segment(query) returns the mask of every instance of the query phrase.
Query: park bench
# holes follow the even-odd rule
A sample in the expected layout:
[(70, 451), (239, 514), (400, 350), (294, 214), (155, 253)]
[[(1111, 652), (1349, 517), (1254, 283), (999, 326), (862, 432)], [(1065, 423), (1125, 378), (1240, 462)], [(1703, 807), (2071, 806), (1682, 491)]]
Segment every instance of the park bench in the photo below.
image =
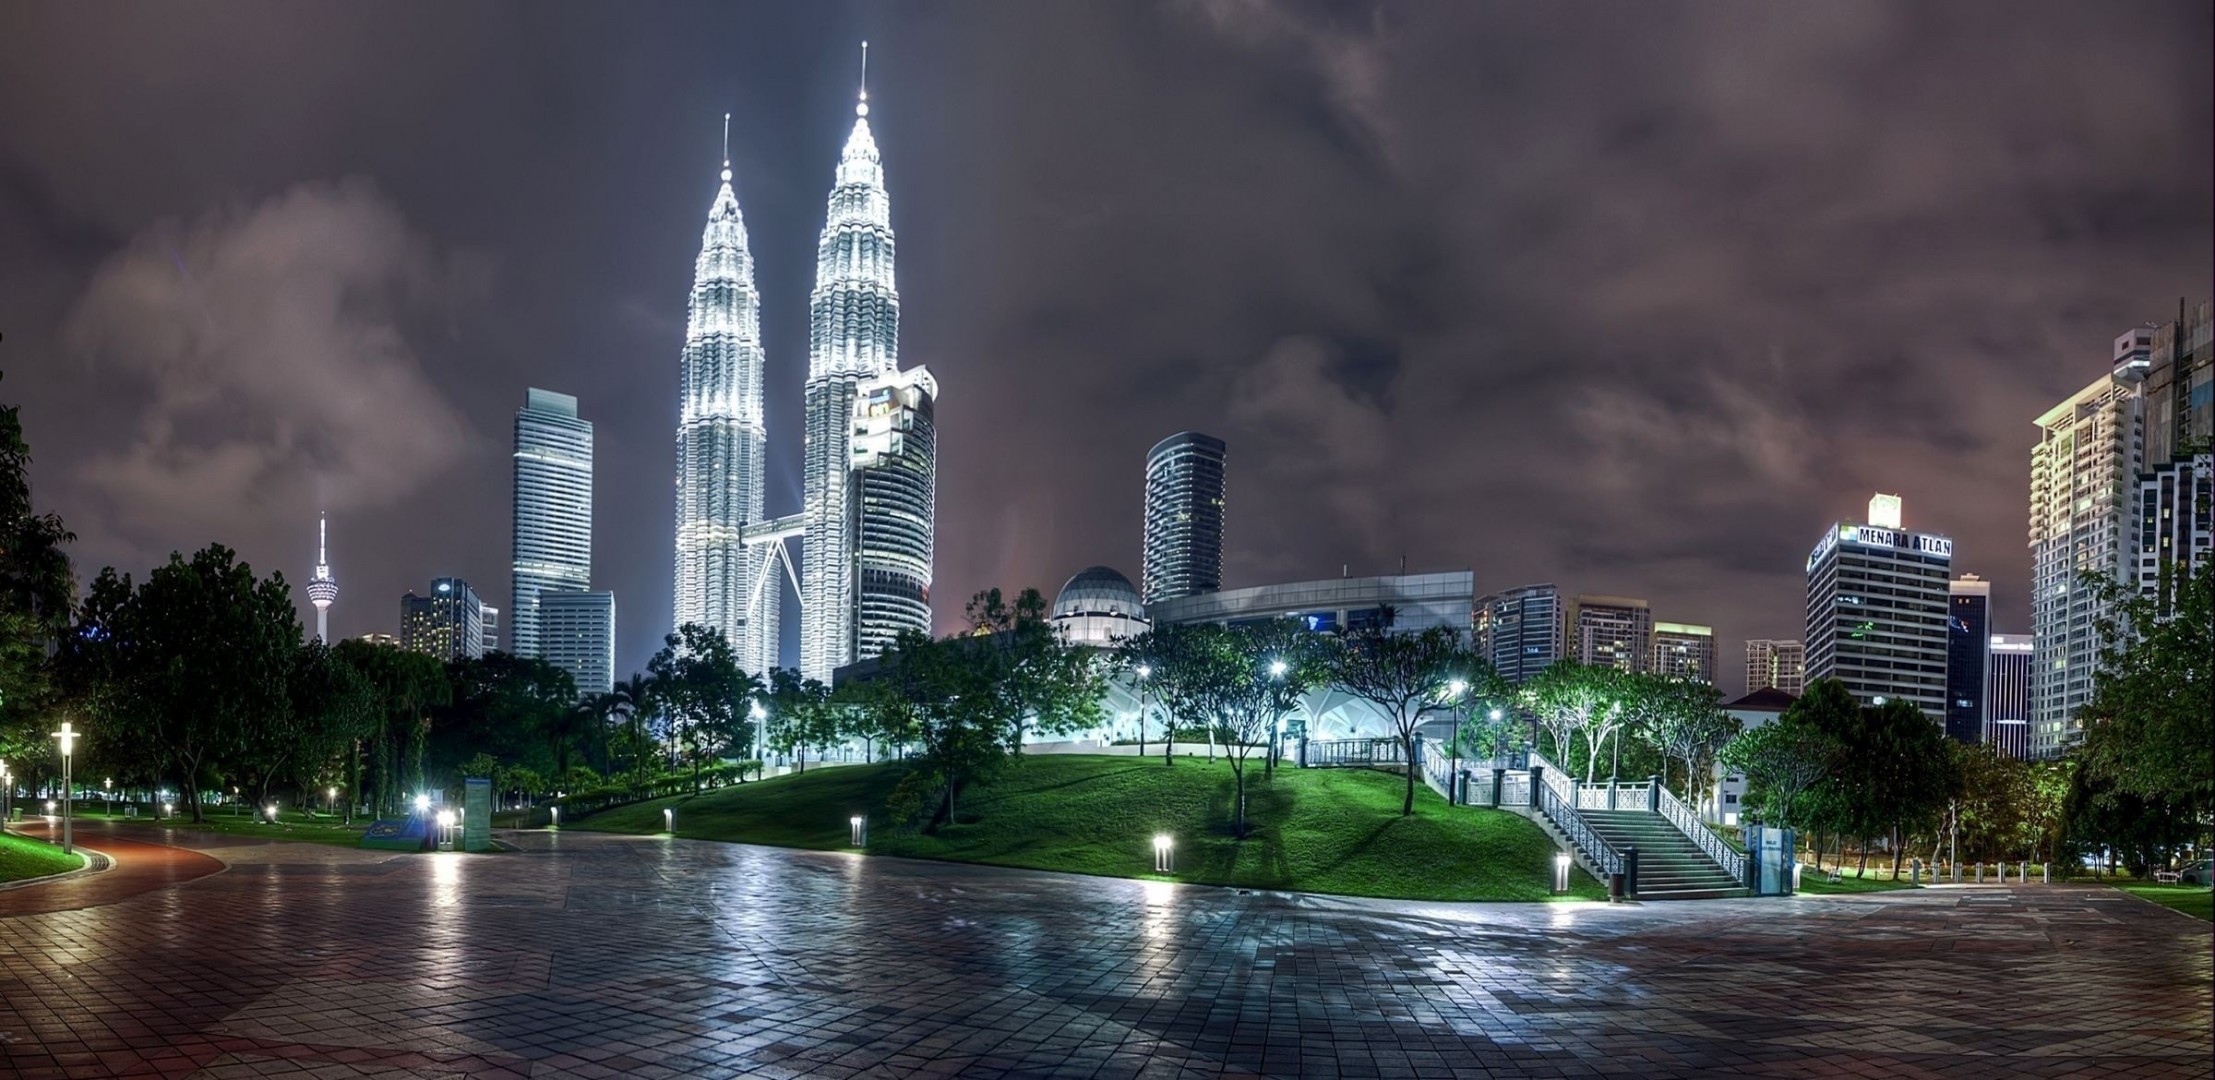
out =
[(2176, 884), (2180, 882), (2181, 874), (2177, 871), (2156, 871), (2153, 876), (2157, 883), (2166, 884)]

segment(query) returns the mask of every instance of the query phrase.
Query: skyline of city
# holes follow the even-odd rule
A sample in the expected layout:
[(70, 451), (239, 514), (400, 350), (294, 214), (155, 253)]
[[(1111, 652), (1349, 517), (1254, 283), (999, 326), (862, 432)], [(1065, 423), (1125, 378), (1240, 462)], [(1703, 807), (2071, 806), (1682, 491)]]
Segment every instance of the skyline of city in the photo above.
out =
[[(766, 30), (733, 53), (669, 45), (672, 62), (630, 84), (564, 71), (595, 108), (558, 133), (468, 114), (491, 138), (427, 160), (391, 140), (298, 138), (297, 153), (241, 173), (231, 161), (188, 157), (170, 185), (145, 185), (130, 168), (105, 170), (134, 194), (125, 210), (96, 187), (76, 195), (106, 237), (54, 263), (74, 276), (3, 297), (10, 382), (31, 402), (83, 408), (89, 427), (128, 433), (149, 406), (133, 389), (158, 370), (63, 330), (93, 318), (130, 327), (147, 314), (97, 282), (144, 269), (132, 241), (165, 220), (199, 222), (219, 189), (244, 201), (177, 242), (207, 310), (242, 327), (241, 358), (266, 341), (219, 257), (251, 223), (283, 235), (281, 210), (410, 235), (441, 260), (479, 249), (497, 261), (476, 279), (381, 262), (365, 281), (422, 279), (407, 295), (451, 295), (459, 338), (403, 318), (391, 333), (407, 350), (348, 370), (314, 367), (318, 393), (286, 395), (284, 408), (318, 408), (340, 450), (305, 453), (219, 523), (162, 497), (120, 501), (130, 456), (34, 426), (38, 476), (81, 530), (80, 563), (142, 566), (206, 536), (225, 538), (257, 565), (306, 574), (305, 517), (328, 507), (347, 595), (331, 609), (334, 636), (391, 630), (389, 597), (438, 573), (498, 586), (505, 463), (492, 453), (520, 388), (548, 384), (578, 395), (601, 425), (600, 584), (622, 594), (621, 666), (638, 666), (668, 621), (668, 410), (704, 180), (721, 162), (721, 113), (732, 110), (731, 161), (760, 268), (769, 431), (798, 434), (811, 247), (820, 239), (824, 166), (838, 158), (859, 38), (871, 38), (883, 153), (897, 164), (910, 262), (902, 351), (962, 390), (940, 410), (936, 593), (958, 598), (985, 586), (1046, 588), (1086, 564), (1140, 573), (1128, 537), (1141, 503), (1128, 464), (1164, 433), (1199, 426), (1240, 446), (1225, 555), (1225, 586), (1412, 568), (1472, 566), (1487, 589), (1550, 580), (1573, 592), (1643, 596), (1661, 616), (1715, 627), (1722, 657), (1750, 638), (1796, 638), (1801, 583), (1790, 555), (1820, 523), (1850, 516), (1868, 489), (1899, 491), (1960, 543), (1959, 567), (1994, 581), (1994, 628), (2027, 629), (2030, 564), (2020, 546), (2022, 464), (2037, 414), (2103, 371), (2112, 336), (2207, 294), (2203, 237), (2200, 155), (2046, 178), (2068, 190), (2142, 189), (2158, 220), (2122, 234), (2092, 230), (2001, 249), (2040, 284), (2010, 299), (1944, 290), (1909, 262), (1967, 249), (1958, 231), (1880, 258), (1848, 242), (1837, 273), (1929, 299), (1911, 311), (1732, 293), (1757, 250), (1635, 230), (1622, 237), (1631, 267), (1680, 250), (1740, 271), (1679, 276), (1721, 289), (1626, 315), (1633, 278), (1568, 259), (1592, 238), (1571, 223), (1528, 238), (1494, 227), (1533, 207), (1485, 164), (1464, 210), (1438, 206), (1410, 176), (1510, 159), (1538, 144), (1504, 118), (1558, 106), (1542, 87), (1508, 73), (1516, 103), (1481, 88), (1456, 90), (1489, 131), (1479, 159), (1417, 139), (1391, 143), (1405, 158), (1342, 194), (1405, 203), (1406, 222), (1320, 214), (1312, 189), (1278, 183), (1285, 204), (1160, 227), (1144, 192), (1216, 190), (1239, 176), (1339, 176), (1345, 161), (1388, 162), (1356, 143), (1316, 157), (1289, 135), (1312, 117), (1241, 94), (1238, 80), (1277, 63), (1294, 97), (1326, 88), (1280, 48), (1156, 14), (1116, 14), (1151, 36), (1201, 49), (1226, 77), (1188, 85), (1221, 114), (1180, 115), (1149, 142), (1092, 103), (1149, 101), (1146, 89), (957, 61), (918, 42), (914, 21)], [(1983, 85), (2012, 87), (2023, 105), (1968, 128), (1952, 113), (1878, 114), (1930, 125), (1957, 178), (2006, 135), (2150, 142), (2132, 134), (2194, 128), (2153, 98), (2085, 98), (2103, 64), (2044, 66), (2033, 85), (1998, 42), (1940, 23), (1917, 34), (1980, 61)], [(1446, 79), (1435, 59), (1397, 39), (1374, 47), (1399, 62), (1370, 119), (1325, 108), (1370, 132), (1422, 130), (1416, 79)], [(2196, 76), (2204, 60), (2143, 46), (2179, 36), (2143, 13), (2081, 28), (2090, 55), (2114, 46), (2137, 68)], [(800, 511), (799, 462), (772, 449), (764, 487), (771, 517)], [(1395, 236), (1391, 259), (1442, 258), (1435, 273), (1397, 280), (1350, 236)], [(995, 123), (1021, 136), (1023, 169), (975, 172)], [(1194, 287), (1212, 252), (1246, 252), (1234, 290)], [(351, 424), (346, 387), (386, 386), (378, 429)], [(1255, 135), (1257, 150), (1220, 160), (1192, 154), (1192, 136)], [(1910, 399), (1885, 396), (1895, 366), (1944, 355)], [(78, 191), (33, 124), (21, 142), (33, 168)], [(2051, 89), (2096, 102), (2083, 125), (2031, 106)], [(112, 358), (113, 392), (75, 384), (83, 350)], [(1420, 281), (1453, 281), (1479, 319), (1436, 308)], [(1902, 219), (2009, 235), (1929, 204)], [(1750, 96), (1704, 104), (1714, 119), (1756, 116)], [(1811, 208), (1839, 205), (1780, 174), (1769, 179)], [(1109, 420), (1079, 431), (1059, 419), (1074, 402)], [(273, 423), (265, 398), (236, 392), (242, 416)], [(1287, 210), (1317, 225), (1293, 237), (1268, 231)], [(1471, 268), (1515, 265), (1528, 294)], [(469, 186), (479, 174), (535, 180), (485, 191)], [(268, 356), (350, 356), (321, 342)], [(296, 186), (366, 176), (377, 190)], [(1084, 231), (1083, 207), (1129, 227)], [(1359, 296), (1412, 305), (1413, 325)], [(1553, 330), (1574, 323), (1591, 341), (1569, 348)], [(1147, 238), (1145, 262), (1131, 263), (1123, 236)], [(1024, 102), (1016, 114), (979, 108), (985, 99)], [(2009, 187), (1979, 213), (2008, 213)], [(1503, 288), (1535, 317), (1500, 308)]]

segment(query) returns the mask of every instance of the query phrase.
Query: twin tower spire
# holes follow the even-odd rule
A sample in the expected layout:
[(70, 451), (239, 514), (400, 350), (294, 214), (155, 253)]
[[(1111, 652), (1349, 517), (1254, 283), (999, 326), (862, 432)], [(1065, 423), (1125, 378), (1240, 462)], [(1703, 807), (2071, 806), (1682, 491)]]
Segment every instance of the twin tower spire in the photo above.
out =
[[(793, 583), (801, 607), (799, 667), (803, 676), (829, 681), (835, 668), (879, 652), (903, 629), (929, 633), (935, 497), (935, 379), (923, 368), (899, 371), (895, 245), (880, 155), (868, 122), (867, 45), (863, 45), (863, 85), (828, 200), (811, 295), (802, 463), (803, 508), (791, 518), (767, 519), (764, 510), (766, 436), (762, 385), (766, 359), (749, 240), (732, 184), (727, 113), (724, 162), (696, 265), (680, 371), (674, 623), (721, 630), (743, 667), (757, 674), (781, 665), (781, 577)], [(795, 571), (787, 542), (794, 539), (804, 548)]]

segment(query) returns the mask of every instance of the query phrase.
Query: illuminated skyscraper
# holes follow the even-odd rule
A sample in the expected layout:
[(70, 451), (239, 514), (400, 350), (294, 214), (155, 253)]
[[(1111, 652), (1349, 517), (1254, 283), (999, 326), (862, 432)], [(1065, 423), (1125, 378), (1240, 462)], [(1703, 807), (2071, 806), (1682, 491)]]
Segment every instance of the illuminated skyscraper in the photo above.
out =
[(880, 156), (867, 119), (869, 110), (865, 80), (850, 135), (843, 149), (819, 240), (816, 282), (811, 297), (809, 368), (805, 388), (802, 528), (800, 670), (804, 676), (829, 681), (834, 669), (879, 649), (899, 627), (927, 629), (936, 449), (930, 414), (937, 387), (925, 370), (898, 370), (899, 303), (895, 280), (895, 243)]
[[(1650, 670), (1653, 657), (1654, 625), (1648, 602), (1642, 599), (1606, 596), (1576, 596), (1568, 606), (1565, 621), (1567, 658), (1589, 666), (1612, 666), (1624, 671), (1641, 672)], [(1710, 659), (1708, 679), (1712, 681), (1712, 663)]]
[(1991, 635), (1989, 631), (1990, 583), (1971, 573), (1949, 582), (1947, 697), (1945, 708), (1946, 734), (1957, 741), (1973, 744), (1983, 740), (1987, 721), (1986, 699)]
[(1542, 672), (1561, 658), (1563, 645), (1563, 605), (1558, 589), (1550, 583), (1511, 589), (1478, 599), (1473, 619), (1477, 649), (1503, 677), (1518, 685)]
[(1953, 545), (1949, 537), (1905, 531), (1897, 496), (1878, 495), (1870, 501), (1867, 523), (1835, 523), (1824, 532), (1806, 560), (1807, 587), (1805, 677), (1810, 682), (1836, 677), (1865, 705), (1904, 699), (1939, 723), (1943, 723), (1947, 689), (1948, 587)]
[(576, 397), (530, 387), (514, 422), (511, 653), (526, 657), (546, 657), (540, 634), (541, 595), (549, 592), (586, 590), (591, 582), (593, 482), (593, 427), (579, 417)]
[(746, 670), (759, 673), (777, 662), (778, 593), (774, 580), (758, 591), (752, 578), (760, 567), (746, 556), (744, 529), (762, 518), (764, 474), (763, 367), (758, 297), (745, 224), (733, 190), (728, 148), (698, 255), (680, 366), (680, 414), (677, 449), (674, 623), (696, 624), (723, 632)]
[(1648, 670), (1657, 675), (1713, 685), (1716, 677), (1716, 644), (1712, 627), (1656, 621), (1653, 625), (1652, 656)]
[(561, 590), (542, 593), (539, 624), (540, 657), (571, 674), (580, 698), (609, 693), (613, 687), (615, 606), (612, 592)]
[(329, 644), (328, 621), (328, 610), (337, 598), (338, 588), (332, 575), (327, 558), (327, 516), (319, 518), (319, 547), (317, 561), (305, 591), (316, 610), (316, 639)]
[(1221, 588), (1224, 517), (1226, 444), (1221, 439), (1188, 430), (1162, 440), (1149, 451), (1146, 464), (1142, 583), (1147, 604), (1217, 591)]
[(403, 596), (402, 627), (399, 642), (402, 648), (447, 660), (480, 657), (497, 649), (498, 609), (483, 604), (479, 596), (466, 582), (455, 578), (434, 579), (431, 595), (423, 596), (410, 591)]
[(2040, 434), (2031, 456), (2029, 546), (2033, 562), (2030, 748), (2033, 758), (2054, 758), (2083, 737), (2080, 710), (2090, 701), (2104, 639), (2099, 625), (2112, 611), (2081, 577), (2086, 572), (2118, 580), (2131, 580), (2139, 569), (2133, 523), (2145, 436), (2144, 387), (2154, 331), (2139, 327), (2116, 338), (2111, 370), (2036, 419)]

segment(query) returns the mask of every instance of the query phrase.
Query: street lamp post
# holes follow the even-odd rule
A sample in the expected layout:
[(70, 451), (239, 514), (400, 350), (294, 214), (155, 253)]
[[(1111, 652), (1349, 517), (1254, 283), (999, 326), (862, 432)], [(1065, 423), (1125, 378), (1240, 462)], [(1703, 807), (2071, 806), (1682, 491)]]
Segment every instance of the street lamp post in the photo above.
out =
[(0, 759), (0, 827), (4, 827), (6, 822), (11, 819), (12, 787), (12, 777), (6, 766), (5, 759)]
[[(767, 712), (759, 700), (756, 699), (750, 703), (749, 714), (755, 723), (756, 729), (754, 744), (756, 761), (766, 761), (766, 724)], [(761, 779), (763, 775), (762, 767), (757, 764), (757, 779)]]
[(1144, 664), (1139, 664), (1134, 671), (1140, 682), (1140, 710), (1138, 720), (1138, 740), (1137, 755), (1143, 760), (1146, 753), (1146, 724), (1148, 717), (1148, 691), (1150, 687), (1151, 666)]
[(71, 778), (74, 743), (80, 733), (75, 732), (71, 723), (64, 720), (59, 731), (50, 734), (58, 741), (63, 762), (63, 783), (62, 816), (63, 848), (66, 853), (73, 853), (72, 808)]
[[(1462, 730), (1462, 712), (1459, 705), (1460, 700), (1469, 687), (1467, 681), (1457, 678), (1450, 681), (1448, 688), (1449, 701), (1454, 702), (1453, 721), (1449, 739), (1449, 766), (1447, 781), (1449, 805), (1456, 805), (1460, 802), (1459, 767), (1459, 749)], [(1411, 760), (1408, 768), (1415, 768), (1415, 762)]]

